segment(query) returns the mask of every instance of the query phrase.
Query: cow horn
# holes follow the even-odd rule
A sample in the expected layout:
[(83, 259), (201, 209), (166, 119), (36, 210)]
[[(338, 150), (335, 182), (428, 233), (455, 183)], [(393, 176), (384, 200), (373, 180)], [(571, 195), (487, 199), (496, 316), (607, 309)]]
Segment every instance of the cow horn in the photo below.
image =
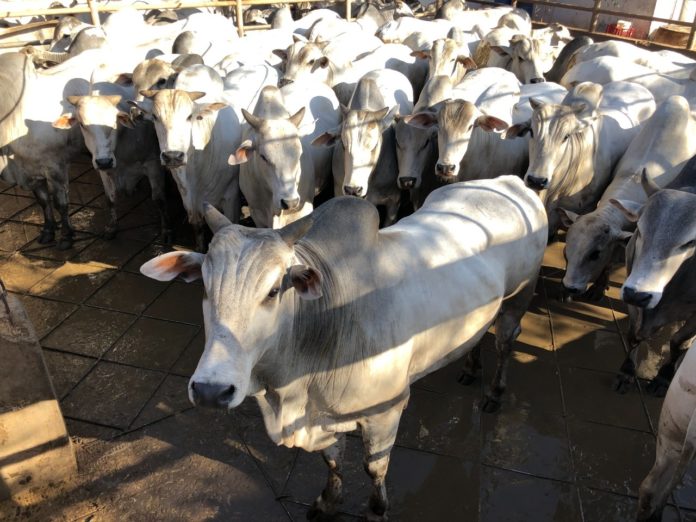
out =
[(655, 193), (660, 190), (660, 187), (648, 176), (646, 168), (643, 168), (641, 175), (641, 185), (645, 193), (649, 197)]
[(245, 119), (253, 129), (258, 130), (261, 126), (263, 122), (263, 119), (254, 115), (250, 113), (244, 109), (242, 109), (242, 113)]
[(294, 222), (293, 222), (278, 230), (281, 238), (284, 242), (290, 246), (292, 246), (300, 239), (304, 236), (314, 223), (314, 217), (310, 214)]
[(206, 222), (210, 228), (213, 233), (216, 233), (224, 227), (232, 224), (230, 220), (226, 217), (212, 205), (208, 203), (204, 203), (204, 215)]

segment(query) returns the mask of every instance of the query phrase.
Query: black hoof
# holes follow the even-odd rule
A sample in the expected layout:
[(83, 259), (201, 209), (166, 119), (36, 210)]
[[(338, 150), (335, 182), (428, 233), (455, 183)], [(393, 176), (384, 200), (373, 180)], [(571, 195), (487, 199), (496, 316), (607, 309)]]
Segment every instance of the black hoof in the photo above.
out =
[(634, 378), (630, 376), (624, 374), (620, 374), (616, 376), (612, 387), (614, 391), (620, 394), (624, 394), (628, 392), (631, 388), (633, 384)]
[(472, 374), (466, 372), (462, 372), (458, 380), (459, 383), (465, 386), (469, 386), (470, 385), (476, 380), (476, 376)]
[(646, 391), (651, 395), (655, 397), (664, 397), (666, 394), (670, 384), (670, 381), (659, 375), (657, 375), (646, 387)]
[(113, 240), (116, 236), (117, 232), (117, 228), (108, 228), (104, 230), (103, 236), (105, 240)]
[(487, 396), (483, 400), (481, 407), (482, 411), (489, 413), (496, 413), (500, 409), (501, 405), (500, 400)]
[(42, 229), (42, 230), (38, 239), (38, 243), (41, 244), (45, 244), (53, 242), (55, 233), (54, 230), (50, 229)]
[(57, 249), (61, 251), (64, 251), (72, 248), (73, 246), (73, 239), (71, 238), (61, 238), (58, 243), (57, 245)]

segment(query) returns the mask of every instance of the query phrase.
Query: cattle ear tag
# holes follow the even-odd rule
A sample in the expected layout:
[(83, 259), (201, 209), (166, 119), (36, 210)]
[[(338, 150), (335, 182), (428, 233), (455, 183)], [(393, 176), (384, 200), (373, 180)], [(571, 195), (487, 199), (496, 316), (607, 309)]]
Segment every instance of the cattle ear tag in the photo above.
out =
[(62, 114), (58, 119), (53, 122), (52, 127), (60, 129), (69, 129), (76, 123), (76, 119), (71, 113)]
[(322, 276), (316, 269), (303, 265), (295, 265), (289, 268), (286, 276), (290, 284), (294, 287), (300, 298), (308, 300), (318, 299), (322, 297), (322, 292), (321, 288)]

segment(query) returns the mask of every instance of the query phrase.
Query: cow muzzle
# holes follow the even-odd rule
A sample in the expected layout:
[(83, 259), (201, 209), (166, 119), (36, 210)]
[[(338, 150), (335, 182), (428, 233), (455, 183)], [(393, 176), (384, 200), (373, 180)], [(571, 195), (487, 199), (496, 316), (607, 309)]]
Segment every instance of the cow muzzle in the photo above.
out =
[(364, 188), (361, 186), (352, 186), (344, 185), (343, 190), (344, 194), (347, 195), (357, 197), (364, 197)]
[(190, 385), (190, 395), (193, 405), (214, 408), (228, 408), (234, 397), (236, 390), (234, 385), (204, 383), (192, 381)]
[(452, 164), (444, 164), (438, 162), (436, 165), (436, 175), (442, 179), (446, 181), (451, 181), (456, 177), (455, 173), (456, 169), (456, 165)]
[(542, 77), (538, 77), (536, 78), (532, 78), (530, 81), (531, 84), (541, 83), (545, 83), (545, 79)]
[(281, 87), (281, 88), (294, 82), (294, 80), (287, 78), (281, 78), (279, 81), (279, 87)]
[(417, 180), (415, 177), (399, 177), (398, 179), (399, 185), (402, 190), (410, 190), (416, 188), (416, 184)]
[(622, 290), (622, 300), (627, 303), (638, 307), (643, 308), (647, 307), (651, 302), (655, 296), (650, 292), (646, 292), (638, 291), (632, 287), (624, 286)]
[(530, 188), (537, 190), (545, 190), (548, 186), (548, 178), (542, 178), (530, 175), (527, 175), (525, 178), (526, 185)]
[(103, 170), (101, 171), (108, 170), (114, 168), (114, 162), (113, 158), (110, 157), (98, 158), (93, 161), (97, 170)]
[(161, 153), (160, 157), (162, 165), (166, 167), (177, 167), (185, 165), (185, 161), (186, 157), (185, 153), (180, 151), (165, 151)]
[(298, 197), (299, 198), (286, 199), (284, 198), (280, 200), (281, 208), (284, 210), (294, 210), (298, 208), (300, 203), (300, 198)]

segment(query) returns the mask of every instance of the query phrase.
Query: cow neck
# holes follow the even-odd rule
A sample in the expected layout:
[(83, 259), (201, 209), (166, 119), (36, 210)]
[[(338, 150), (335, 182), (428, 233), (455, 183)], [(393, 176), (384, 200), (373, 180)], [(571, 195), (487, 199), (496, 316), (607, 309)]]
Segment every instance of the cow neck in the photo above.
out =
[[(568, 145), (557, 168), (554, 173), (554, 179), (560, 178), (560, 182), (549, 187), (546, 201), (554, 201), (566, 194), (572, 194), (589, 186), (594, 178), (594, 167), (596, 163), (597, 139), (599, 132), (596, 123), (593, 123), (587, 131), (571, 135), (568, 140)], [(583, 176), (583, 168), (587, 168), (591, 171), (588, 177)], [(589, 157), (589, 165), (581, 159)], [(585, 178), (589, 180), (584, 182)]]

